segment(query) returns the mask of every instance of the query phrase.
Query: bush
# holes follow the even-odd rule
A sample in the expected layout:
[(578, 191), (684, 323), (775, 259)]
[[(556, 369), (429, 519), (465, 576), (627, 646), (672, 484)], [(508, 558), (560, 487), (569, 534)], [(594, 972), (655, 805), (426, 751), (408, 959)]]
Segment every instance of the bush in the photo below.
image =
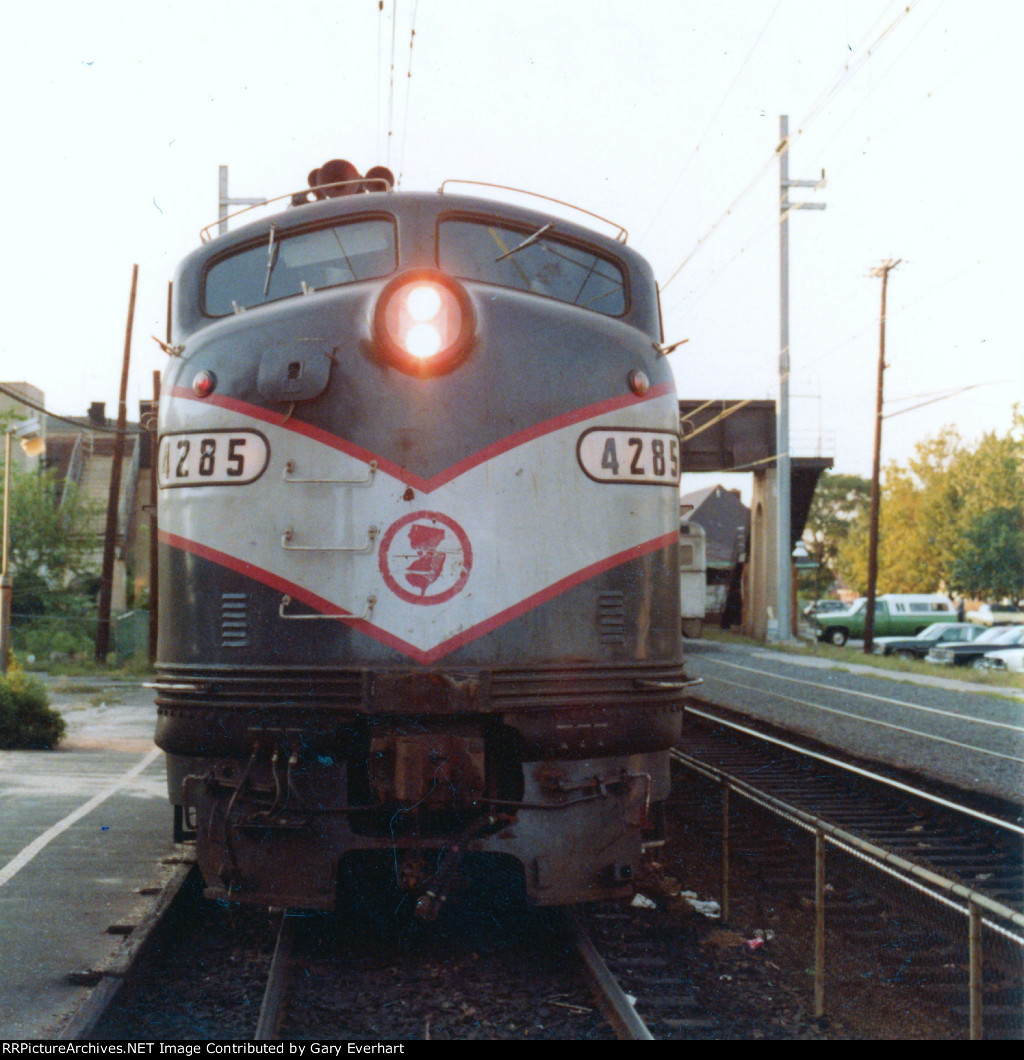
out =
[(95, 621), (92, 617), (54, 614), (36, 616), (27, 620), (21, 615), (12, 627), (12, 641), (14, 649), (21, 653), (34, 656), (40, 663), (58, 659), (84, 658), (92, 656), (95, 637)]
[(60, 714), (49, 706), (47, 691), (39, 680), (13, 668), (6, 676), (0, 677), (0, 749), (52, 749), (65, 735), (66, 725)]

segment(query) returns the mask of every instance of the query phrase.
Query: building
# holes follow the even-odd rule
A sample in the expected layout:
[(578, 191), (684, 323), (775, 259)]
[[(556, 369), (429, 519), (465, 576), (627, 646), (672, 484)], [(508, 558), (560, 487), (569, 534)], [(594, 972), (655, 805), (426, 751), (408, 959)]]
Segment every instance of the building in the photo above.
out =
[[(59, 487), (59, 503), (65, 503), (74, 491), (90, 510), (84, 528), (92, 542), (91, 565), (98, 574), (102, 565), (107, 509), (114, 456), (115, 426), (107, 417), (104, 402), (93, 402), (84, 417), (56, 417), (38, 411), (45, 407), (44, 393), (26, 382), (0, 383), (0, 413), (11, 409), (20, 418), (36, 417), (41, 421), (46, 451), (34, 464), (54, 471)], [(130, 599), (137, 599), (149, 586), (148, 541), (150, 519), (144, 517), (143, 505), (148, 503), (151, 467), (149, 435), (139, 432), (139, 423), (129, 423), (121, 472), (113, 578), (112, 613), (125, 611)], [(34, 468), (23, 459), (22, 467)], [(143, 403), (143, 415), (150, 403)]]
[(680, 496), (680, 517), (698, 525), (704, 530), (707, 579), (706, 598), (706, 619), (724, 626), (739, 625), (742, 617), (741, 579), (749, 541), (751, 512), (741, 501), (739, 491), (727, 489), (718, 484)]

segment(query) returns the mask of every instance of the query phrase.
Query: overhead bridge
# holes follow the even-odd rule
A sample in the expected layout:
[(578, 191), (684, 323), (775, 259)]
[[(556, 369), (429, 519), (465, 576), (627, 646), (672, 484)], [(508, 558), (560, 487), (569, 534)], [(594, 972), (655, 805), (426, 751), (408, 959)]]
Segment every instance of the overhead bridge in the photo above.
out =
[[(768, 400), (680, 400), (681, 466), (682, 473), (749, 472), (754, 478), (751, 506), (751, 532), (742, 573), (743, 595), (742, 632), (761, 639), (766, 636), (769, 604), (774, 601), (777, 581), (776, 538), (778, 523), (776, 477), (776, 402)], [(822, 472), (833, 467), (832, 457), (791, 455), (790, 553), (802, 535), (817, 483)], [(795, 570), (792, 575), (794, 604), (791, 610), (796, 633)]]

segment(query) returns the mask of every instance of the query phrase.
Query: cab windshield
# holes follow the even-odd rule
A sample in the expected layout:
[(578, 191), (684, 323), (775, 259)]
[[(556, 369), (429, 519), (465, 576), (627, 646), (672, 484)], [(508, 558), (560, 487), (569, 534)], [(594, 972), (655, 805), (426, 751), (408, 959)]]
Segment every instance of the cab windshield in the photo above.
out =
[(274, 227), (265, 238), (215, 262), (207, 271), (205, 285), (205, 311), (208, 316), (226, 316), (239, 310), (321, 289), (382, 277), (394, 271), (397, 263), (395, 229), (392, 220), (366, 219), (335, 226), (280, 235)]
[(590, 250), (559, 240), (554, 224), (534, 229), (511, 228), (489, 222), (459, 219), (440, 222), (438, 243), (438, 260), (441, 268), (452, 275), (542, 295), (612, 316), (622, 315), (626, 308), (625, 277), (621, 265)]

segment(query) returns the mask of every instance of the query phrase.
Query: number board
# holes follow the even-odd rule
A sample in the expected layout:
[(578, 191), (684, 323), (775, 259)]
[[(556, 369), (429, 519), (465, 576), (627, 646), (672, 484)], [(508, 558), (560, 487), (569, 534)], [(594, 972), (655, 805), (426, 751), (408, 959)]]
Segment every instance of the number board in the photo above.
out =
[(213, 430), (165, 435), (160, 438), (158, 465), (158, 483), (161, 488), (248, 484), (257, 479), (266, 468), (269, 458), (269, 443), (261, 433), (254, 431)]
[(582, 433), (577, 445), (577, 455), (580, 466), (591, 479), (603, 483), (642, 484), (677, 486), (679, 481), (679, 439), (673, 432), (638, 429), (610, 428), (594, 428)]

